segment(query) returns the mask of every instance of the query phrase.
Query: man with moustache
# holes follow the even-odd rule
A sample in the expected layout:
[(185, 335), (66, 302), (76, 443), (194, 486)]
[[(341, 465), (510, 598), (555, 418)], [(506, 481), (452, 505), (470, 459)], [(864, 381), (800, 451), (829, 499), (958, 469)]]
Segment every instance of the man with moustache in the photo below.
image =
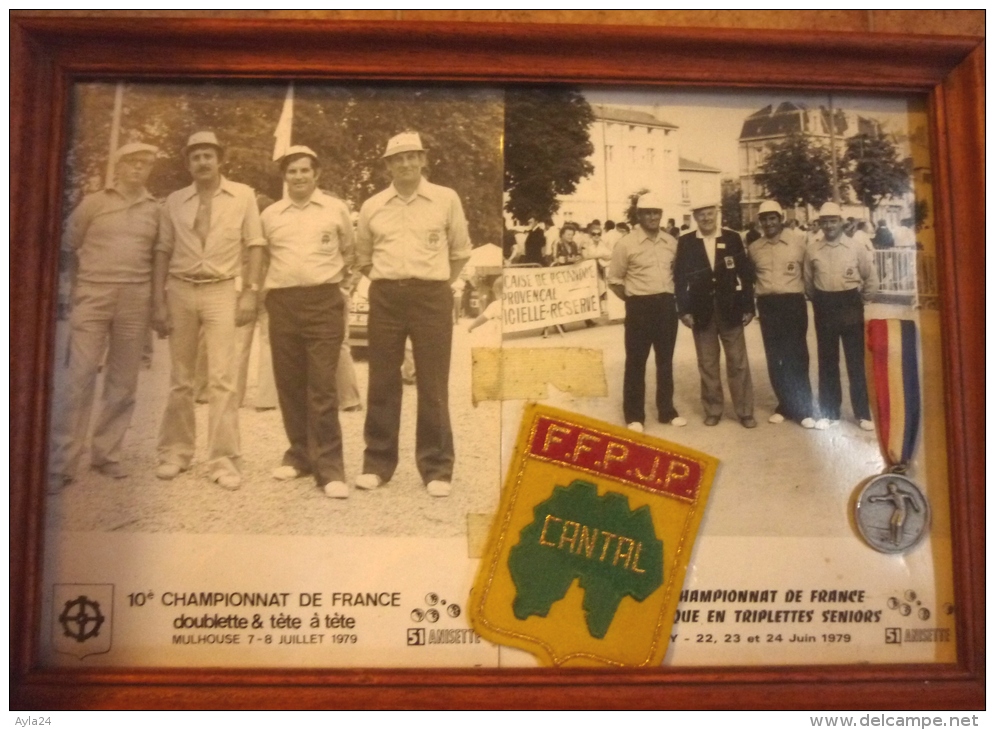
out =
[(804, 275), (805, 288), (813, 304), (814, 321), (817, 339), (820, 427), (827, 427), (839, 420), (842, 400), (839, 359), (839, 347), (842, 342), (848, 377), (851, 405), (860, 428), (869, 431), (874, 428), (869, 407), (865, 368), (864, 303), (870, 301), (878, 291), (879, 283), (871, 248), (860, 239), (846, 235), (840, 205), (827, 201), (820, 210), (818, 222), (822, 232), (809, 244)]
[(785, 227), (783, 209), (775, 200), (765, 200), (759, 206), (758, 217), (761, 237), (749, 244), (749, 252), (756, 274), (755, 294), (769, 377), (778, 404), (768, 421), (778, 425), (787, 418), (807, 429), (816, 428), (816, 422), (812, 417), (812, 392), (809, 377), (809, 355), (807, 341), (808, 310), (804, 292), (805, 236), (798, 231)]
[(114, 152), (115, 184), (85, 197), (68, 219), (64, 236), (66, 245), (76, 256), (66, 392), (53, 419), (53, 440), (49, 484), (51, 492), (58, 492), (76, 476), (89, 428), (98, 372), (106, 354), (101, 404), (92, 435), (90, 463), (93, 469), (107, 477), (123, 478), (129, 474), (121, 462), (121, 446), (135, 409), (138, 375), (150, 320), (153, 248), (159, 228), (160, 206), (145, 186), (153, 168), (157, 148), (147, 144), (129, 142)]
[(678, 242), (674, 273), (677, 310), (682, 323), (692, 329), (696, 348), (706, 426), (716, 426), (721, 419), (724, 403), (720, 372), (720, 344), (725, 353), (728, 382), (737, 418), (745, 428), (755, 428), (757, 424), (753, 414), (753, 391), (744, 333), (744, 328), (755, 316), (753, 268), (738, 232), (718, 227), (719, 201), (707, 200), (699, 203), (691, 210), (698, 228), (681, 236)]
[(674, 293), (674, 261), (678, 242), (661, 228), (663, 200), (653, 192), (640, 195), (636, 205), (638, 224), (615, 245), (607, 273), (607, 285), (625, 304), (626, 313), (624, 339), (626, 355), (623, 390), (623, 415), (630, 429), (643, 432), (645, 419), (645, 371), (650, 349), (654, 350), (656, 365), (656, 402), (659, 422), (679, 427), (687, 424), (674, 407), (673, 357), (678, 327)]
[(363, 473), (354, 480), (358, 489), (375, 489), (391, 480), (398, 462), (398, 442), (403, 389), (401, 372), (406, 338), (412, 341), (418, 402), (415, 454), (418, 470), (430, 496), (445, 497), (450, 494), (455, 456), (448, 404), (449, 374), (453, 329), (451, 287), (471, 254), (471, 244), (461, 202), (456, 191), (429, 182), (423, 175), (427, 160), (418, 132), (404, 132), (389, 139), (383, 158), (393, 183), (361, 206), (356, 233), (357, 268), (371, 279), (369, 294), (369, 381)]
[[(195, 446), (194, 385), (198, 340), (203, 330), (208, 359), (208, 458), (210, 479), (226, 490), (236, 490), (241, 485), (236, 370), (236, 328), (252, 321), (256, 314), (264, 246), (255, 196), (250, 187), (226, 179), (219, 170), (225, 153), (213, 132), (205, 131), (193, 133), (182, 151), (194, 183), (169, 195), (165, 202), (159, 239), (155, 249), (153, 287), (153, 325), (161, 337), (169, 336), (171, 359), (170, 391), (159, 435), (157, 478), (172, 479), (191, 466)], [(242, 267), (243, 249), (248, 249), (247, 285), (239, 295), (234, 285)]]
[(339, 286), (349, 280), (354, 259), (354, 238), (347, 204), (317, 189), (321, 166), (317, 154), (309, 147), (297, 145), (289, 147), (279, 162), (288, 195), (264, 210), (260, 218), (269, 256), (265, 285), (275, 381), (286, 434), (290, 445), (272, 476), (279, 481), (311, 474), (328, 497), (343, 499), (350, 495), (345, 478), (342, 435), (338, 414), (337, 366), (345, 331), (345, 298)]

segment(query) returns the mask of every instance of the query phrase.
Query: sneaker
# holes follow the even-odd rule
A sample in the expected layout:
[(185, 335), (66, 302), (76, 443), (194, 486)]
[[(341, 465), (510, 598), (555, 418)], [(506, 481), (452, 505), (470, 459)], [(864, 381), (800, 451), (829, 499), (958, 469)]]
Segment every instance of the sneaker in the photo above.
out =
[(354, 483), (357, 488), (367, 490), (374, 490), (378, 488), (383, 484), (383, 480), (378, 475), (370, 473), (362, 474), (355, 478)]
[(282, 465), (272, 470), (271, 475), (273, 479), (280, 481), (287, 481), (299, 478), (305, 475), (305, 473), (292, 465)]
[(331, 498), (341, 499), (345, 499), (349, 497), (349, 487), (344, 481), (329, 481), (323, 488), (325, 495)]
[(361, 403), (350, 406), (345, 407), (341, 409), (344, 412), (360, 412), (364, 409)]
[(214, 482), (223, 489), (230, 491), (234, 491), (239, 489), (241, 485), (241, 479), (239, 475), (226, 472), (217, 472), (211, 476), (212, 482)]
[(862, 430), (869, 431), (874, 431), (874, 425), (872, 421), (867, 419), (859, 419), (859, 426)]
[(817, 428), (817, 424), (815, 420), (810, 417), (805, 417), (800, 423), (801, 426), (806, 429), (812, 429)]
[(785, 419), (783, 415), (779, 413), (773, 413), (768, 419), (768, 423), (773, 424), (779, 424), (783, 423)]
[(158, 479), (167, 480), (173, 479), (181, 473), (182, 469), (177, 463), (165, 462), (159, 464), (156, 468), (155, 475)]
[(683, 427), (687, 425), (687, 421), (684, 417), (676, 416), (668, 422), (675, 427)]
[(818, 430), (825, 430), (829, 428), (836, 423), (835, 421), (830, 419), (824, 418), (820, 418), (815, 424), (815, 428)]
[(752, 429), (757, 427), (757, 422), (753, 416), (746, 417), (740, 418), (740, 422), (742, 426), (748, 429)]
[(720, 420), (720, 416), (713, 416), (709, 415), (704, 420), (704, 425), (709, 427), (716, 426)]
[(644, 427), (642, 423), (634, 421), (635, 422), (628, 423), (627, 426), (629, 429), (639, 433), (641, 433), (644, 431)]
[(451, 492), (452, 487), (450, 482), (441, 480), (432, 480), (426, 485), (429, 495), (435, 497), (447, 497)]
[(108, 477), (115, 479), (121, 479), (129, 477), (129, 473), (119, 462), (107, 462), (100, 465), (94, 465), (93, 469), (102, 475)]

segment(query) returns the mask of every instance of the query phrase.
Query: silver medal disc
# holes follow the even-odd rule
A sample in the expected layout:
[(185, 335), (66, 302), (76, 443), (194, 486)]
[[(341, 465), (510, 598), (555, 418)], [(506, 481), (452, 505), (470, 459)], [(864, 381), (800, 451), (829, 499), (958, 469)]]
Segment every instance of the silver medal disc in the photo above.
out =
[(862, 489), (855, 505), (855, 520), (860, 533), (869, 546), (880, 552), (892, 554), (903, 553), (917, 545), (926, 534), (930, 521), (930, 509), (926, 499), (916, 484), (903, 475), (891, 473), (872, 478)]

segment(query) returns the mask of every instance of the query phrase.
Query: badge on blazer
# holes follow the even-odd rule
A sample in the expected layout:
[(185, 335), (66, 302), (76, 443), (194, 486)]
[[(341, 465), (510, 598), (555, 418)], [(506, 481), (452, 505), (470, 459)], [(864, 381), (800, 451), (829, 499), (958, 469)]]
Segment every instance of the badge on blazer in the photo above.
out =
[(735, 263), (734, 258), (730, 256), (724, 257), (724, 262), (727, 269), (735, 269)]
[(470, 598), (470, 623), (487, 640), (529, 651), (547, 666), (659, 666), (666, 652), (686, 569), (718, 461), (705, 454), (615, 425), (533, 403), (526, 409), (502, 498)]

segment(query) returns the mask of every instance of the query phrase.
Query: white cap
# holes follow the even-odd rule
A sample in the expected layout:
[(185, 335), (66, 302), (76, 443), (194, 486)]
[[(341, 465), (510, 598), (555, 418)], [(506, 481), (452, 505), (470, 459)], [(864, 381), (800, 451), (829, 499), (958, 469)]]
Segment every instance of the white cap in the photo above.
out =
[(777, 213), (783, 221), (784, 216), (784, 212), (779, 203), (773, 200), (765, 200), (760, 204), (758, 211), (758, 217), (766, 213)]
[(841, 208), (836, 202), (826, 202), (820, 209), (818, 218), (831, 217), (843, 217)]
[(415, 132), (405, 132), (394, 136), (388, 141), (386, 149), (382, 157), (386, 158), (396, 154), (413, 151), (419, 151), (424, 152), (425, 150), (421, 142), (420, 135)]
[(711, 197), (705, 197), (695, 201), (691, 208), (692, 212), (703, 209), (715, 207), (716, 208), (720, 207), (720, 202), (717, 198)]
[(652, 192), (647, 192), (640, 196), (639, 197), (636, 206), (637, 209), (663, 210), (664, 207), (662, 198), (659, 194)]
[(303, 145), (293, 145), (288, 148), (280, 158), (281, 161), (291, 156), (298, 155), (306, 155), (311, 157), (316, 161), (318, 160), (318, 156), (310, 147)]
[(119, 162), (123, 157), (134, 154), (141, 153), (149, 153), (154, 155), (158, 152), (158, 148), (152, 145), (142, 143), (134, 142), (123, 145), (115, 151), (113, 158), (114, 163)]

